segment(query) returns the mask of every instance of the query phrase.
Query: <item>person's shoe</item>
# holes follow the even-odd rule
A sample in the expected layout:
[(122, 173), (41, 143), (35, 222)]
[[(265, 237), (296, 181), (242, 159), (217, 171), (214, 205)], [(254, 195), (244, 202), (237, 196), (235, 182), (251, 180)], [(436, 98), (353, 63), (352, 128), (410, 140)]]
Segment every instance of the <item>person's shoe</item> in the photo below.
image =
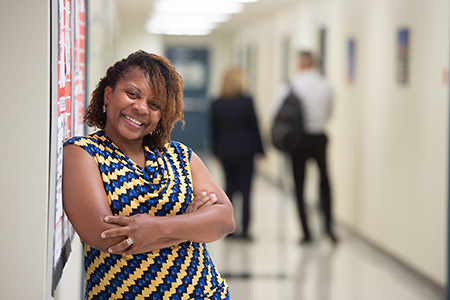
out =
[(253, 240), (251, 236), (247, 233), (232, 233), (225, 237), (229, 239), (240, 240), (249, 241), (249, 242)]
[(300, 245), (307, 245), (311, 244), (313, 240), (309, 237), (305, 237), (300, 240)]
[(228, 239), (236, 239), (240, 236), (237, 235), (239, 234), (233, 233), (230, 234), (225, 237)]
[(244, 240), (249, 242), (253, 241), (253, 238), (247, 233), (242, 233), (240, 236), (240, 238)]
[(335, 244), (339, 241), (338, 240), (337, 238), (331, 230), (327, 230), (329, 231), (326, 231), (326, 233), (332, 242)]

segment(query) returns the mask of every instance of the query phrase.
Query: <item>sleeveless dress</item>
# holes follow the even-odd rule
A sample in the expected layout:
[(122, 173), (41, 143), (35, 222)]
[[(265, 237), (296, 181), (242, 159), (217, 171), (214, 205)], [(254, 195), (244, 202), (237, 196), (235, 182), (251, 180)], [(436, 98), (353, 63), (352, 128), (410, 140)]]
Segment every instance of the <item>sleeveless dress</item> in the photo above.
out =
[[(205, 244), (188, 241), (174, 246), (136, 255), (116, 255), (103, 252), (84, 243), (84, 262), (86, 286), (85, 299), (225, 299), (229, 299), (227, 284), (217, 271), (210, 257)], [(193, 196), (192, 178), (189, 162), (193, 151), (181, 143), (172, 141), (166, 145), (166, 149), (150, 149), (145, 146), (146, 165), (144, 170), (132, 161), (109, 139), (103, 130), (87, 136), (70, 138), (65, 144), (74, 144), (81, 147), (91, 155), (98, 165), (111, 210), (113, 215), (127, 216), (142, 213), (158, 216), (176, 215), (184, 213)]]

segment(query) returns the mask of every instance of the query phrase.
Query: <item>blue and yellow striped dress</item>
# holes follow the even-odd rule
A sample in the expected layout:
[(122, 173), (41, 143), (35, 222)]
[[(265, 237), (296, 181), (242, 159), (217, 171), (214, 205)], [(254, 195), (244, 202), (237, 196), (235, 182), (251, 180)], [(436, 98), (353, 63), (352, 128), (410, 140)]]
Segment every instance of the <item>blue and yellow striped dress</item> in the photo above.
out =
[[(193, 242), (185, 242), (171, 247), (137, 255), (116, 255), (103, 252), (84, 243), (86, 290), (85, 299), (229, 299), (227, 284), (217, 271), (210, 257), (205, 244)], [(127, 216), (142, 213), (158, 216), (176, 215), (184, 213), (193, 196), (192, 178), (189, 163), (192, 152), (187, 146), (171, 141), (164, 150), (156, 150), (145, 147), (146, 165), (144, 170), (132, 161), (109, 139), (103, 130), (87, 136), (70, 138), (65, 144), (75, 144), (86, 150), (97, 162), (109, 203), (113, 215)]]

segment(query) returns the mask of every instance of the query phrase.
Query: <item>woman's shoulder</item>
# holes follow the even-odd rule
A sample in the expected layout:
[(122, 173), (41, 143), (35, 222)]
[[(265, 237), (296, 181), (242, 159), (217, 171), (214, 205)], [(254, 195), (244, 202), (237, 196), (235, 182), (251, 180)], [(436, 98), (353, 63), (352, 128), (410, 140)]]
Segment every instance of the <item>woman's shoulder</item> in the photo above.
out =
[(192, 153), (192, 149), (184, 144), (180, 142), (172, 140), (166, 145), (167, 152), (170, 154), (174, 154), (183, 158), (188, 158), (186, 159), (190, 160)]
[(64, 146), (71, 145), (75, 145), (80, 147), (84, 149), (93, 156), (96, 153), (102, 152), (108, 147), (107, 142), (107, 138), (105, 134), (101, 131), (96, 132), (88, 135), (82, 136), (76, 136), (72, 137), (64, 142)]
[(74, 136), (65, 141), (64, 144), (65, 145), (73, 144), (80, 145), (87, 143), (101, 143), (102, 139), (102, 135), (103, 136), (100, 131), (87, 135), (84, 135)]

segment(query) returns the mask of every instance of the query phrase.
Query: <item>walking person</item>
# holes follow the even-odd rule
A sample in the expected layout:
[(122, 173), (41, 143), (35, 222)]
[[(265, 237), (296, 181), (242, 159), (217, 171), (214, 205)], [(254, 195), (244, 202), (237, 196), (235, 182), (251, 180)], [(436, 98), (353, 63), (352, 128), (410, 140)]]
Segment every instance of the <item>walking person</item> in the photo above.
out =
[(240, 233), (233, 236), (250, 240), (249, 230), (251, 217), (251, 195), (252, 181), (254, 170), (254, 158), (256, 154), (264, 155), (257, 118), (253, 103), (253, 98), (249, 95), (245, 93), (245, 86), (246, 80), (244, 72), (240, 68), (234, 67), (230, 67), (225, 73), (223, 78), (221, 94), (219, 98), (212, 102), (211, 109), (212, 141), (213, 154), (219, 159), (223, 168), (225, 174), (226, 184), (225, 192), (231, 200), (236, 199), (237, 194), (240, 193), (242, 197), (242, 218)]
[[(305, 172), (306, 163), (309, 159), (313, 159), (317, 164), (320, 174), (320, 206), (323, 213), (325, 234), (334, 242), (338, 242), (333, 230), (332, 205), (332, 196), (328, 171), (327, 156), (327, 147), (328, 139), (325, 129), (331, 115), (333, 98), (332, 89), (327, 79), (317, 71), (317, 63), (316, 59), (310, 51), (303, 51), (298, 54), (298, 69), (291, 82), (292, 89), (299, 99), (303, 113), (304, 140), (299, 149), (291, 154), (292, 161), (298, 211), (303, 231), (303, 237), (300, 244), (306, 244), (311, 242), (312, 238), (308, 222), (308, 218), (304, 194)], [(290, 87), (286, 87), (281, 91), (278, 103), (285, 99), (289, 92)]]

